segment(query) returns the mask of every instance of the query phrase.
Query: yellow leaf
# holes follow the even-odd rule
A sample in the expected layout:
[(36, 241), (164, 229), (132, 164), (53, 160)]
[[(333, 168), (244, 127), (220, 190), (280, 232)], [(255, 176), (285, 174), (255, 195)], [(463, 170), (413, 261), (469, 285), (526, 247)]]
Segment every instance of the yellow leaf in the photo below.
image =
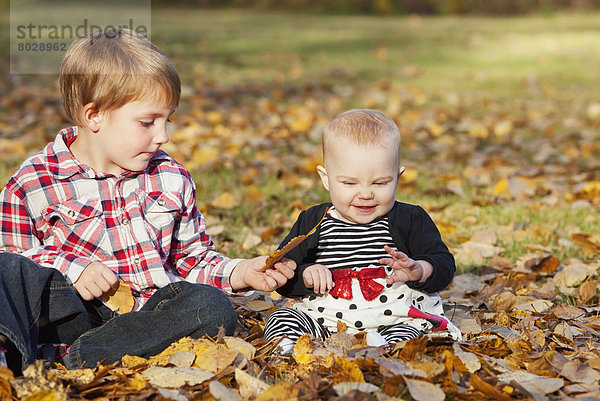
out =
[(141, 374), (136, 372), (133, 376), (127, 380), (127, 386), (132, 389), (135, 390), (139, 391), (145, 388), (146, 386), (146, 381), (144, 378)]
[(129, 368), (133, 368), (133, 367), (147, 363), (147, 359), (137, 356), (126, 355), (121, 358), (121, 363), (124, 367)]
[(340, 358), (336, 356), (335, 359), (340, 369), (335, 369), (333, 373), (333, 383), (336, 384), (344, 382), (365, 382), (364, 377), (362, 372), (356, 362), (344, 358)]
[(265, 195), (259, 187), (255, 185), (252, 185), (247, 187), (244, 191), (243, 198), (245, 202), (245, 203), (249, 203), (251, 204), (260, 202), (266, 199)]
[(172, 355), (180, 351), (186, 351), (190, 350), (194, 351), (197, 355), (215, 345), (214, 343), (203, 339), (193, 339), (189, 337), (185, 337), (172, 344), (159, 354), (148, 359), (148, 363), (153, 365), (157, 364), (162, 365), (166, 365)]
[(489, 137), (489, 132), (487, 128), (487, 127), (482, 124), (478, 123), (476, 123), (471, 126), (468, 131), (471, 136), (475, 138), (481, 139), (485, 139)]
[[(7, 401), (12, 399), (12, 392), (10, 384), (8, 380), (4, 378), (0, 377), (0, 400), (4, 401), (6, 400)], [(0, 368), (9, 370), (8, 369), (4, 367)]]
[(233, 209), (239, 205), (239, 201), (232, 194), (228, 192), (224, 192), (209, 203), (216, 208), (229, 209)]
[(207, 113), (206, 112), (206, 117), (207, 121), (213, 125), (213, 126), (219, 124), (223, 121), (224, 117), (223, 116), (220, 112), (216, 111), (211, 111)]
[(22, 398), (23, 401), (58, 401), (61, 397), (54, 392), (55, 391), (47, 390), (42, 390), (26, 397)]
[(504, 137), (508, 136), (511, 132), (513, 128), (513, 123), (509, 120), (502, 120), (504, 121), (500, 121), (494, 125), (494, 135), (498, 137)]
[(117, 288), (109, 293), (105, 294), (102, 298), (106, 306), (108, 306), (111, 310), (120, 312), (121, 314), (130, 312), (134, 309), (135, 305), (135, 299), (132, 294), (131, 289), (127, 283), (120, 281)]
[(444, 132), (444, 128), (440, 125), (433, 121), (429, 121), (425, 123), (425, 127), (429, 132), (432, 136), (437, 137), (441, 136)]
[(270, 387), (259, 396), (255, 401), (280, 400), (285, 401), (298, 399), (299, 395), (299, 389), (296, 383), (290, 382), (280, 382), (275, 384)]
[(600, 198), (600, 181), (592, 181), (587, 183), (584, 187), (578, 190), (576, 195), (581, 198), (591, 199)]
[(298, 339), (294, 347), (293, 352), (293, 356), (297, 363), (301, 365), (307, 365), (315, 362), (316, 358), (312, 354), (312, 352), (316, 346), (309, 335), (305, 334)]
[(441, 221), (437, 222), (436, 223), (438, 228), (441, 234), (445, 235), (449, 234), (452, 234), (456, 232), (456, 226), (452, 225), (452, 224)]
[(197, 354), (197, 357), (194, 366), (210, 372), (216, 373), (224, 369), (233, 363), (239, 352), (219, 345), (216, 345)]
[(216, 161), (220, 156), (220, 152), (216, 147), (210, 146), (203, 146), (199, 148), (194, 150), (192, 154), (192, 160), (189, 161), (188, 165), (185, 166), (191, 169), (190, 166), (195, 168), (202, 167), (206, 166)]
[(417, 179), (419, 175), (419, 174), (417, 170), (412, 168), (407, 168), (403, 173), (401, 177), (400, 178), (400, 184), (410, 184), (414, 183)]
[(496, 183), (493, 189), (493, 194), (496, 196), (503, 196), (503, 197), (508, 195), (509, 181), (507, 178), (502, 179)]

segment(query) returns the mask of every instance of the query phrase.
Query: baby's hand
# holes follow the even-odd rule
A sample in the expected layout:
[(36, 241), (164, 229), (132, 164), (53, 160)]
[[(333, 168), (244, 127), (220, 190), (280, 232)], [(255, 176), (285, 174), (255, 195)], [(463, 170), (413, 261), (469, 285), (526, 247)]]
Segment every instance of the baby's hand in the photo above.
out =
[(316, 264), (310, 266), (305, 269), (303, 273), (303, 277), (304, 283), (307, 288), (313, 288), (314, 293), (323, 294), (333, 289), (334, 285), (331, 271), (325, 266), (320, 264)]
[(118, 278), (110, 268), (100, 262), (91, 262), (83, 271), (74, 284), (74, 288), (84, 300), (92, 300), (95, 298), (99, 298), (104, 294), (109, 292), (118, 286)]
[(379, 260), (379, 263), (390, 267), (395, 271), (392, 275), (388, 277), (386, 281), (388, 284), (392, 284), (396, 282), (419, 281), (424, 281), (431, 273), (432, 267), (427, 261), (415, 261), (402, 252), (393, 249), (386, 245), (384, 248), (387, 253), (390, 254), (391, 258), (383, 258)]
[(296, 268), (296, 264), (293, 260), (285, 258), (278, 262), (271, 268), (264, 271), (262, 270), (266, 263), (267, 256), (258, 256), (258, 257), (241, 261), (233, 270), (230, 277), (230, 285), (235, 290), (241, 290), (249, 287), (261, 291), (270, 292), (284, 285), (288, 280), (294, 276), (294, 272)]

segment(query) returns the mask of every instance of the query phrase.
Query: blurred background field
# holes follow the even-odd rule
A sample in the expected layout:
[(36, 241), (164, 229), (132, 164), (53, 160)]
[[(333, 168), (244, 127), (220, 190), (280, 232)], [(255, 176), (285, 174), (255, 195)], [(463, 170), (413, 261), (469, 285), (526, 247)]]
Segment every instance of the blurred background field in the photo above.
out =
[[(164, 149), (191, 170), (198, 186), (198, 201), (218, 248), (232, 256), (249, 256), (272, 252), (301, 209), (328, 199), (317, 178), (315, 167), (320, 161), (320, 132), (326, 122), (340, 112), (357, 106), (381, 109), (396, 120), (403, 135), (402, 160), (408, 168), (397, 193), (399, 200), (420, 204), (430, 212), (458, 260), (460, 272), (475, 269), (491, 262), (519, 267), (536, 255), (554, 254), (564, 263), (570, 260), (595, 261), (600, 249), (600, 139), (600, 101), (598, 94), (600, 71), (600, 14), (591, 3), (580, 2), (578, 9), (553, 7), (560, 2), (471, 2), (414, 2), (416, 9), (392, 7), (396, 2), (340, 2), (341, 8), (332, 9), (309, 2), (259, 3), (243, 9), (234, 0), (225, 7), (200, 8), (189, 4), (171, 7), (157, 1), (152, 10), (151, 38), (175, 63), (184, 84), (180, 107), (172, 121), (171, 140)], [(9, 75), (5, 56), (0, 87), (0, 187), (25, 157), (42, 148), (68, 122), (63, 118), (55, 75)], [(478, 10), (475, 4), (494, 3), (501, 9)], [(4, 47), (8, 14), (3, 13), (1, 17)]]

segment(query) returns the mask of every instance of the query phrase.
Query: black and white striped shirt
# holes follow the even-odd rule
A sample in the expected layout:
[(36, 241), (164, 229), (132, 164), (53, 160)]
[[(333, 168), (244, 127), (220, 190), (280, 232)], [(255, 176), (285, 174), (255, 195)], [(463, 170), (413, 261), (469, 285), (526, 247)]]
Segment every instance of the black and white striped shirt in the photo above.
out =
[(378, 259), (391, 256), (384, 249), (384, 244), (396, 249), (389, 231), (389, 222), (387, 216), (375, 220), (367, 224), (351, 224), (327, 215), (321, 225), (321, 230), (319, 236), (316, 263), (323, 264), (331, 269), (346, 268), (362, 268), (373, 264), (378, 265)]

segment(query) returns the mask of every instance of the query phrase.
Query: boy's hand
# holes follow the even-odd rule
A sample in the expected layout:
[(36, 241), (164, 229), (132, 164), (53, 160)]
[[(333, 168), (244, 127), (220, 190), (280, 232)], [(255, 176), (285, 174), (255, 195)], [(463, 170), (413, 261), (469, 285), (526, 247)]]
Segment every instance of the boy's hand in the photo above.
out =
[(432, 274), (433, 267), (429, 262), (421, 260), (422, 261), (415, 261), (402, 252), (393, 249), (386, 245), (384, 248), (387, 253), (390, 254), (391, 258), (383, 258), (379, 260), (379, 263), (389, 266), (394, 270), (393, 274), (387, 278), (386, 283), (391, 284), (398, 282), (416, 281), (423, 282)]
[(92, 300), (95, 298), (99, 298), (104, 294), (117, 287), (118, 282), (118, 278), (110, 268), (100, 262), (91, 262), (84, 270), (78, 279), (74, 284), (75, 289), (84, 300)]
[(324, 294), (334, 288), (334, 284), (331, 271), (325, 266), (320, 264), (315, 264), (306, 268), (303, 273), (303, 277), (304, 283), (307, 288), (313, 288), (313, 292), (320, 294)]
[(230, 277), (230, 285), (235, 290), (239, 290), (250, 287), (261, 291), (270, 292), (284, 285), (288, 280), (294, 276), (294, 272), (296, 268), (296, 263), (292, 260), (285, 258), (275, 264), (272, 268), (265, 271), (261, 271), (265, 264), (267, 256), (258, 256), (258, 257), (241, 261), (233, 270)]

